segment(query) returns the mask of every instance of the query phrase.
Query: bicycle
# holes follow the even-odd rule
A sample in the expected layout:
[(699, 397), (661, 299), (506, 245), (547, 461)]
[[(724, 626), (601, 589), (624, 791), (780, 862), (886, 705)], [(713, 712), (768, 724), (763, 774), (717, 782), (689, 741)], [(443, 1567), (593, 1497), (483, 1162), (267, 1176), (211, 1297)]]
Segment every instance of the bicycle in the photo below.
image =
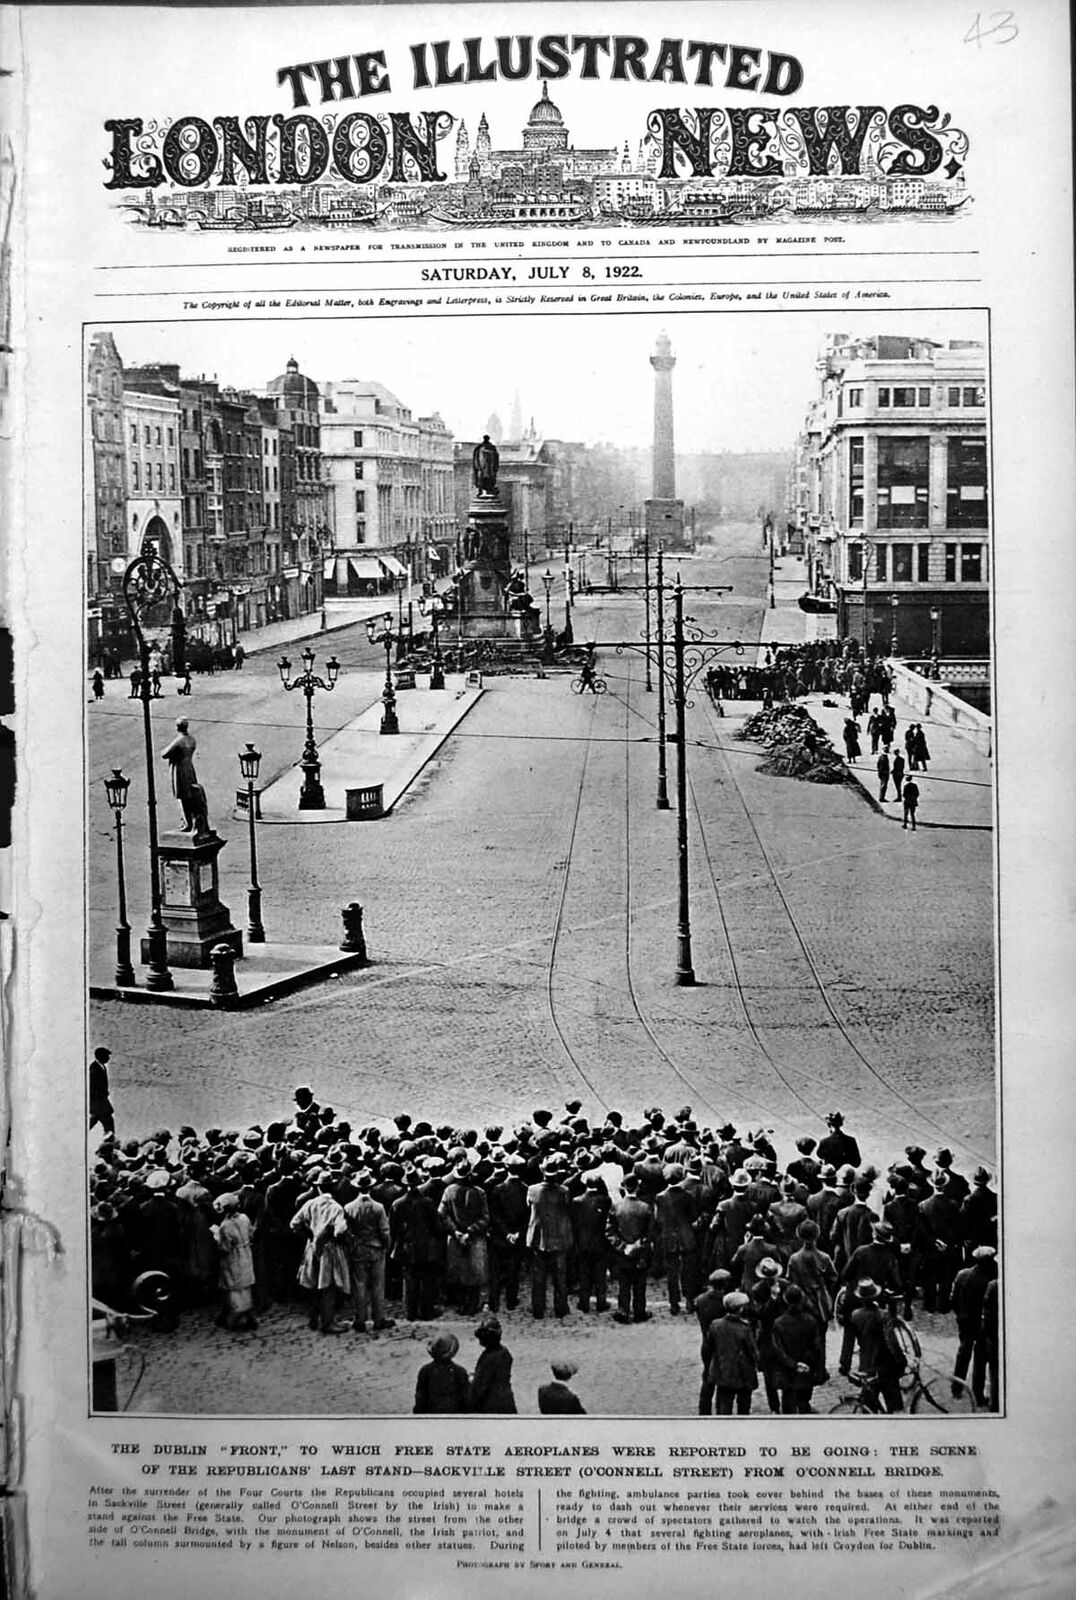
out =
[[(592, 681), (593, 692), (598, 695), (604, 695), (607, 691), (607, 684), (605, 679), (599, 676), (595, 676)], [(588, 686), (582, 677), (575, 677), (570, 682), (571, 693), (582, 694)]]
[[(979, 1410), (969, 1383), (953, 1374), (944, 1379), (940, 1375), (924, 1379), (921, 1372), (922, 1352), (918, 1338), (911, 1326), (901, 1319), (896, 1319), (892, 1330), (902, 1348), (907, 1363), (900, 1385), (905, 1410), (913, 1415), (925, 1410), (942, 1414), (969, 1415)], [(879, 1376), (874, 1373), (851, 1374), (847, 1377), (856, 1387), (854, 1393), (843, 1395), (830, 1409), (829, 1415), (889, 1415), (881, 1394)], [(948, 1384), (948, 1392), (941, 1398), (936, 1388), (944, 1382)]]

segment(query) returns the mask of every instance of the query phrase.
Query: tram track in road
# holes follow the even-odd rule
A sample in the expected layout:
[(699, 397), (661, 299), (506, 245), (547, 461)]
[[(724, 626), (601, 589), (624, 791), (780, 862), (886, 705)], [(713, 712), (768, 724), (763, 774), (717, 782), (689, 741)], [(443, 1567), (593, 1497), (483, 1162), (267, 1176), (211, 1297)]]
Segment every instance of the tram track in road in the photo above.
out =
[[(921, 1109), (920, 1105), (899, 1089), (860, 1047), (835, 1005), (780, 880), (780, 876), (763, 841), (708, 703), (704, 709), (713, 745), (718, 752), (766, 872), (766, 876), (781, 905), (786, 923), (815, 990), (844, 1048), (856, 1059), (875, 1084), (909, 1113), (914, 1121), (877, 1106), (876, 1112), (896, 1126), (920, 1136), (924, 1126), (931, 1128), (944, 1142), (955, 1145), (979, 1162), (991, 1159), (985, 1153)], [(694, 786), (689, 784), (709, 878), (718, 907), (745, 1020), (751, 1035), (770, 1064), (784, 1077), (771, 1052), (761, 1039), (748, 1002), (746, 991), (739, 974), (733, 942), (727, 924), (716, 872)], [(806, 1107), (822, 1116), (798, 1091), (792, 1090)]]

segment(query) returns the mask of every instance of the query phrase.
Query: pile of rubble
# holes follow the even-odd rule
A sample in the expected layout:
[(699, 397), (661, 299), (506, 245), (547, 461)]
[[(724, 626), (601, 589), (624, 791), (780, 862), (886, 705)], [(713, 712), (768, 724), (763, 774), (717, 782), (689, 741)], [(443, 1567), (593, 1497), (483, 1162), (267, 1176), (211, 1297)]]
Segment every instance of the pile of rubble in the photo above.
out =
[(848, 777), (847, 767), (824, 731), (800, 704), (786, 702), (754, 714), (745, 721), (737, 737), (764, 745), (770, 754), (757, 770), (816, 783), (844, 783)]

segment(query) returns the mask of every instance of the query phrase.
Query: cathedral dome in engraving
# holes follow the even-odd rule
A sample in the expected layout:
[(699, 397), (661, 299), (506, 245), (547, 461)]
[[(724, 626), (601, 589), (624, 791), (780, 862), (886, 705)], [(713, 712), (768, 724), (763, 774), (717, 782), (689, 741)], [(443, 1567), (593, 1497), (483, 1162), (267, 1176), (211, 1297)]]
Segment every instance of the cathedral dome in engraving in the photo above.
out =
[(544, 81), (542, 97), (533, 107), (529, 119), (528, 126), (539, 126), (562, 125), (563, 117), (558, 107), (549, 99), (548, 88), (548, 83)]

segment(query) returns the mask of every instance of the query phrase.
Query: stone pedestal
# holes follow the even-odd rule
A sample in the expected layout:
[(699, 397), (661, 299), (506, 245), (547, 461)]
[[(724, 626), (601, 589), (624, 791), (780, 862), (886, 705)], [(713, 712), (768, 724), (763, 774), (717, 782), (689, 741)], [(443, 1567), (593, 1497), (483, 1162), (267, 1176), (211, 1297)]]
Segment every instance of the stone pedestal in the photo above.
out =
[[(231, 923), (229, 908), (219, 898), (218, 856), (226, 841), (210, 829), (201, 833), (163, 832), (159, 842), (159, 863), (162, 915), (167, 937), (167, 959), (169, 966), (209, 969), (211, 950), (215, 945), (226, 944), (241, 958), (243, 952), (242, 935)], [(141, 940), (141, 960), (148, 962), (147, 939)]]
[(468, 514), (464, 569), (459, 588), (461, 614), (459, 633), (466, 639), (532, 639), (540, 632), (541, 620), (537, 605), (514, 609), (505, 596), (512, 579), (507, 513), (498, 491), (477, 491), (471, 500)]
[(659, 542), (666, 550), (684, 546), (684, 503), (679, 499), (651, 498), (644, 502), (646, 529), (652, 550), (657, 548)]

